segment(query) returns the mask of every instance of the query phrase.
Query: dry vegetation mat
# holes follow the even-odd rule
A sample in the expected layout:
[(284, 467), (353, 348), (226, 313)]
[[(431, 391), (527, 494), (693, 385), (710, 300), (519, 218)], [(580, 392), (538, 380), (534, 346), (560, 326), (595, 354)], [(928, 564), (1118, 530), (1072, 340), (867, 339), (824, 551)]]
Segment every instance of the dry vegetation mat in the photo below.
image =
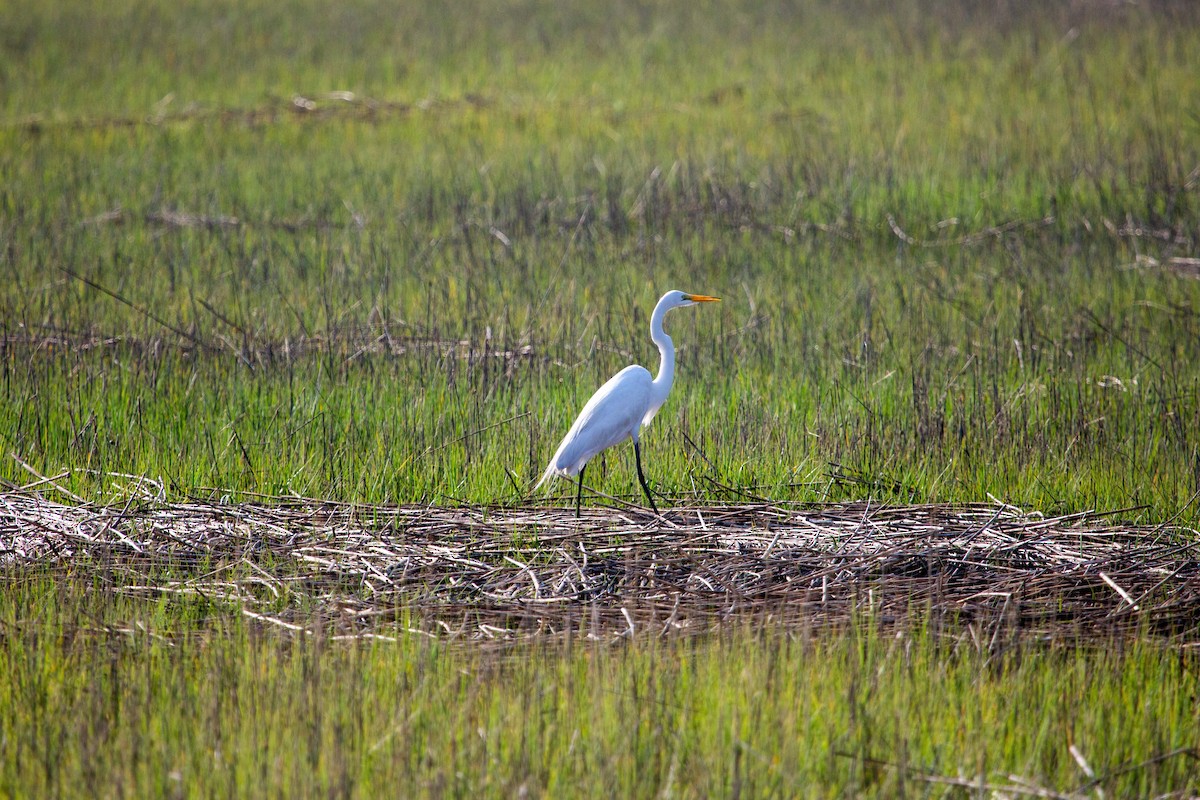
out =
[(29, 489), (0, 493), (0, 556), (10, 577), (35, 565), (94, 577), (114, 591), (156, 599), (172, 596), (225, 605), (257, 620), (303, 635), (318, 630), (337, 636), (386, 636), (406, 630), (443, 638), (480, 641), (578, 636), (599, 639), (693, 633), (744, 620), (817, 628), (865, 615), (884, 624), (948, 624), (990, 647), (1012, 635), (1079, 635), (1148, 632), (1186, 646), (1200, 646), (1200, 534), (1181, 525), (1137, 526), (1112, 521), (1120, 514), (1083, 513), (1050, 518), (1002, 504), (881, 506), (865, 503), (794, 507), (763, 503), (674, 508), (658, 516), (637, 509), (589, 508), (579, 520), (566, 508), (369, 506), (277, 499), (267, 503), (168, 502), (139, 496), (119, 506), (54, 502)]

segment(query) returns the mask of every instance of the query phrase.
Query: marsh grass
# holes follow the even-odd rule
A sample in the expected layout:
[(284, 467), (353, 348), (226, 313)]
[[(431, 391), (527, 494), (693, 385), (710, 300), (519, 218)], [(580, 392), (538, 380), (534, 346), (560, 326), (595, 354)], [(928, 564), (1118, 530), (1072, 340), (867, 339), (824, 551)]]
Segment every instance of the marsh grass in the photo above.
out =
[[(22, 10), (5, 29), (5, 125), (0, 128), (5, 287), (1, 295), (4, 447), (45, 475), (68, 469), (67, 489), (98, 500), (112, 489), (95, 476), (111, 471), (156, 476), (178, 493), (255, 491), (373, 502), (511, 502), (533, 478), (588, 393), (627, 362), (655, 360), (645, 332), (650, 305), (669, 286), (723, 295), (726, 303), (668, 320), (681, 351), (678, 392), (647, 437), (653, 478), (668, 496), (724, 484), (776, 499), (974, 502), (989, 495), (1050, 512), (1146, 505), (1149, 519), (1183, 510), (1200, 486), (1197, 283), (1175, 268), (1197, 254), (1196, 20), (1187, 5), (1040, 11), (817, 5), (615, 7), (609, 14), (567, 13), (551, 4), (485, 6), (454, 16), (372, 2), (342, 7), (205, 4), (181, 8), (63, 3)], [(609, 494), (634, 494), (626, 453), (611, 452), (592, 476)], [(17, 484), (28, 477), (16, 460), (3, 460), (0, 475)]]
[[(1007, 502), (1041, 514), (1123, 510), (1129, 524), (1196, 526), (1200, 471), (1200, 127), (1196, 4), (815, 3), (462, 3), (449, 15), (436, 4), (59, 1), (5, 9), (0, 44), (0, 479), (82, 507), (124, 508), (155, 480), (166, 503), (308, 498), (357, 504), (517, 505), (586, 397), (619, 367), (656, 358), (646, 334), (652, 302), (669, 287), (723, 296), (720, 307), (674, 312), (667, 325), (680, 349), (677, 390), (644, 438), (652, 484), (673, 503)], [(743, 624), (695, 640), (485, 652), (452, 648), (412, 633), (403, 607), (366, 632), (397, 639), (335, 640), (319, 600), (295, 610), (299, 633), (197, 597), (112, 594), (125, 572), (101, 580), (37, 564), (6, 568), (0, 602), (0, 795), (276, 795), (483, 794), (928, 796), (1053, 792), (1131, 797), (1196, 790), (1195, 654), (1143, 632), (1104, 641), (1014, 636), (999, 653), (979, 648), (968, 626), (890, 628), (862, 615), (835, 632)], [(600, 491), (638, 502), (629, 452), (610, 451), (588, 473)]]
[(0, 655), (3, 752), (0, 783), (6, 793), (81, 796), (236, 794), (240, 796), (374, 796), (401, 788), (407, 796), (546, 794), (646, 796), (658, 795), (914, 796), (959, 797), (981, 791), (1023, 794), (1041, 789), (1063, 796), (1149, 796), (1167, 791), (1181, 797), (1196, 791), (1195, 655), (1159, 647), (1152, 641), (1015, 643), (996, 653), (978, 650), (965, 635), (946, 637), (926, 628), (895, 634), (864, 617), (833, 636), (735, 627), (714, 638), (544, 650), (535, 646), (502, 653), (455, 649), (416, 635), (393, 642), (334, 642), (323, 633), (295, 638), (245, 618), (217, 616), (203, 599), (167, 599), (149, 605), (106, 594), (89, 583), (37, 571), (7, 578), (0, 613)]

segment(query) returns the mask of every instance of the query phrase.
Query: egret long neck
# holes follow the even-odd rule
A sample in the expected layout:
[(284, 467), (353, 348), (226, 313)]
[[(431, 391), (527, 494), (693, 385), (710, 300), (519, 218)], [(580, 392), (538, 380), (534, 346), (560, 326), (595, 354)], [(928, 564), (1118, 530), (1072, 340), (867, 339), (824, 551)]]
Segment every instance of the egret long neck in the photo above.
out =
[(663, 320), (667, 310), (661, 302), (655, 309), (652, 315), (651, 326), (652, 341), (658, 346), (661, 358), (658, 374), (653, 382), (656, 405), (661, 405), (665, 400), (673, 383), (675, 363), (675, 351), (672, 340), (665, 332), (663, 328)]

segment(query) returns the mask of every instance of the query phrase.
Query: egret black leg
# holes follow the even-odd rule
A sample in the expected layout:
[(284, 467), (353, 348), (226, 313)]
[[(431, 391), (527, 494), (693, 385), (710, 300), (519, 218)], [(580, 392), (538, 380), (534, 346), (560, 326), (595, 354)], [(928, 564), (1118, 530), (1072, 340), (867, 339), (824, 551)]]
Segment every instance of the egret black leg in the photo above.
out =
[(640, 446), (638, 442), (634, 440), (636, 466), (639, 480), (652, 509), (657, 514), (659, 513), (652, 496), (642, 469), (640, 454)]
[(584, 472), (586, 468), (586, 463), (580, 470), (578, 478), (577, 500), (576, 505), (576, 518), (580, 518), (580, 511)]

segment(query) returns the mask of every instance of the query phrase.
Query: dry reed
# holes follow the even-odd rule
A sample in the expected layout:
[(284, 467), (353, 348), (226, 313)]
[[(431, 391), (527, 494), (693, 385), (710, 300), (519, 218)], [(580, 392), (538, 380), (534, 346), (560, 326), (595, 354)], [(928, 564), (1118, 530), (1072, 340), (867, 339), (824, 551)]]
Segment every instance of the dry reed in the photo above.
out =
[(818, 629), (857, 616), (900, 626), (917, 618), (967, 631), (980, 646), (993, 646), (1015, 632), (1044, 636), (1149, 632), (1183, 645), (1196, 645), (1200, 608), (1200, 535), (1180, 525), (1138, 526), (1104, 521), (1112, 515), (1084, 513), (1048, 518), (1003, 505), (877, 506), (865, 503), (794, 507), (762, 503), (676, 508), (662, 514), (593, 506), (578, 521), (570, 508), (368, 506), (276, 498), (268, 502), (167, 502), (143, 490), (121, 505), (54, 502), (40, 492), (58, 487), (46, 478), (39, 485), (0, 493), (0, 560), (11, 579), (32, 565), (96, 575), (121, 593), (150, 597), (167, 594), (232, 605), (256, 620), (291, 631), (355, 637), (404, 628), (442, 638), (487, 640), (578, 635), (594, 639), (701, 632), (741, 619)]

